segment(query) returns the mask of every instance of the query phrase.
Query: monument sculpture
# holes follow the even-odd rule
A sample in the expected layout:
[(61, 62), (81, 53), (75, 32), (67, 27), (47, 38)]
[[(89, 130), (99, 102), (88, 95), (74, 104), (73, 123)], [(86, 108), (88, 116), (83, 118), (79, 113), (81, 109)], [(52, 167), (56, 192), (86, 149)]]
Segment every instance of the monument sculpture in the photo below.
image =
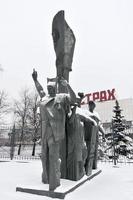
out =
[(102, 134), (103, 140), (105, 140), (105, 133), (101, 123), (100, 118), (97, 112), (94, 111), (96, 104), (95, 105), (94, 101), (89, 101), (88, 106), (89, 110), (86, 111), (86, 115), (87, 115), (92, 118), (95, 122), (95, 125), (93, 126), (85, 122), (84, 124), (85, 126), (85, 138), (87, 149), (87, 158), (85, 164), (85, 170), (87, 175), (90, 175), (92, 171), (92, 169), (97, 169), (98, 150), (99, 136), (99, 130)]
[[(71, 180), (78, 180), (82, 178), (85, 173), (85, 166), (86, 160), (88, 156), (87, 147), (85, 143), (85, 137), (84, 139), (85, 133), (85, 123), (89, 126), (95, 126), (96, 124), (94, 120), (85, 114), (83, 108), (82, 110), (78, 104), (78, 108), (77, 105), (72, 108), (72, 113), (69, 120), (68, 121), (67, 125), (68, 137), (68, 147), (67, 166), (67, 178)], [(91, 135), (91, 132), (88, 132), (88, 135)], [(86, 173), (87, 175), (89, 174), (87, 173)]]
[(69, 111), (69, 108), (70, 104), (75, 102), (76, 98), (74, 93), (68, 83), (64, 79), (60, 79), (60, 84), (61, 84), (68, 90), (68, 94), (64, 93), (56, 94), (56, 82), (51, 82), (49, 81), (47, 85), (48, 93), (50, 95), (46, 96), (46, 95), (37, 79), (37, 73), (35, 70), (32, 75), (36, 87), (39, 93), (41, 98), (45, 98), (41, 101), (40, 105), (40, 109), (42, 128), (42, 153), (41, 155), (43, 171), (42, 176), (42, 182), (47, 183), (49, 183), (49, 190), (55, 190), (56, 187), (60, 185), (60, 164), (59, 153), (60, 143), (63, 138), (64, 138), (65, 134), (65, 123), (66, 115)]
[[(38, 76), (37, 71), (33, 70), (32, 76), (37, 90), (41, 98), (40, 104), (41, 126), (42, 135), (42, 139), (41, 146), (42, 144), (41, 156), (43, 172), (42, 173), (42, 182), (49, 184), (49, 190), (54, 191), (60, 184), (60, 178), (63, 178), (73, 180), (79, 180), (85, 173), (90, 176), (92, 169), (92, 164), (94, 161), (94, 154), (96, 142), (97, 137), (96, 132), (98, 128), (97, 124), (94, 119), (84, 113), (80, 107), (80, 101), (76, 99), (76, 96), (69, 84), (69, 72), (72, 71), (72, 63), (75, 44), (75, 37), (72, 30), (70, 28), (64, 18), (64, 11), (59, 11), (55, 16), (53, 20), (52, 27), (52, 33), (54, 46), (56, 57), (56, 77), (51, 79), (49, 77), (47, 80), (47, 84), (48, 96), (44, 91), (41, 85), (38, 80)], [(83, 93), (79, 93), (80, 98), (83, 98)], [(86, 134), (89, 139), (89, 141), (86, 140)]]
[(55, 52), (56, 56), (56, 61), (57, 77), (62, 77), (66, 80), (69, 81), (69, 72), (72, 71), (72, 63), (74, 50), (75, 44), (75, 37), (72, 30), (71, 30), (66, 21), (64, 18), (64, 11), (59, 11), (55, 16), (53, 20), (52, 27), (52, 32), (54, 47)]
[[(69, 72), (72, 71), (72, 65), (74, 49), (76, 40), (73, 32), (66, 22), (64, 15), (64, 11), (60, 11), (54, 16), (52, 24), (52, 33), (54, 48), (56, 56), (56, 75), (58, 78), (59, 81), (62, 77), (69, 82)], [(65, 136), (60, 145), (60, 157), (62, 161), (61, 164), (61, 177), (63, 178), (67, 178), (67, 142), (68, 144), (67, 137), (67, 131), (65, 135)], [(58, 80), (57, 87), (57, 93), (67, 93), (66, 89)]]

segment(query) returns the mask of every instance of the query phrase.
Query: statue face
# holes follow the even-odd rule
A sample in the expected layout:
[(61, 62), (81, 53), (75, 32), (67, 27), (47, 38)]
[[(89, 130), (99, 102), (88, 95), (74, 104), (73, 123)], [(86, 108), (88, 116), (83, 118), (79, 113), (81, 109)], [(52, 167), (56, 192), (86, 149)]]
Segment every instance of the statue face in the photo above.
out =
[(51, 85), (49, 85), (47, 86), (48, 94), (53, 97), (54, 97), (56, 93), (56, 91), (55, 86)]
[(89, 107), (89, 109), (92, 113), (94, 111), (95, 107), (95, 105), (94, 104), (90, 104)]

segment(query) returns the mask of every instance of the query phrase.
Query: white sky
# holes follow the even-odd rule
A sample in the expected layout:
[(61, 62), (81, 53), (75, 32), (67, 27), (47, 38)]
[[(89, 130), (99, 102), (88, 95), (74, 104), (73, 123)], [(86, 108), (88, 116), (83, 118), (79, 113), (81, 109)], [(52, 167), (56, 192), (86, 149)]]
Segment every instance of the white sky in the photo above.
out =
[(0, 89), (5, 89), (12, 97), (16, 97), (21, 88), (26, 86), (33, 86), (31, 75), (33, 67), (37, 69), (39, 76), (39, 80), (46, 90), (46, 77), (55, 77), (55, 54), (51, 35), (52, 27), (52, 21), (55, 14), (60, 10), (65, 10), (65, 17), (67, 22), (74, 32), (76, 38), (76, 42), (73, 63), (73, 70), (70, 76), (70, 83), (75, 92), (82, 91), (86, 93), (115, 88), (117, 93), (118, 98), (124, 98), (133, 97), (133, 80), (132, 82), (133, 72), (132, 68), (133, 64), (133, 0), (92, 0), (72, 0), (47, 0), (0, 0), (0, 63), (4, 70), (3, 72), (0, 72)]

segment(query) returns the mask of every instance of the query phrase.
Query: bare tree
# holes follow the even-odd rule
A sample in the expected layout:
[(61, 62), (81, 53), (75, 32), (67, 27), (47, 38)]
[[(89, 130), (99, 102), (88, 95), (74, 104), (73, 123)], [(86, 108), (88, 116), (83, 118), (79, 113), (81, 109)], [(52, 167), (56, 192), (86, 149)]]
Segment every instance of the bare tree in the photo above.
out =
[(20, 135), (20, 139), (18, 151), (18, 155), (20, 155), (22, 143), (24, 138), (24, 134), (26, 129), (28, 125), (29, 114), (30, 110), (31, 101), (30, 96), (29, 89), (25, 88), (27, 89), (22, 90), (20, 95), (20, 99), (19, 101), (15, 101), (14, 106), (14, 112), (17, 117), (17, 122), (19, 126), (21, 131)]
[(2, 124), (4, 120), (5, 115), (8, 113), (9, 113), (10, 110), (9, 105), (8, 96), (5, 91), (1, 90), (3, 91), (0, 91), (0, 124)]
[(10, 142), (10, 159), (13, 160), (15, 149), (15, 125), (14, 123), (12, 130), (10, 134), (11, 137)]
[(29, 124), (32, 130), (32, 137), (33, 145), (32, 156), (36, 155), (35, 154), (36, 143), (40, 138), (40, 114), (38, 112), (38, 108), (39, 96), (37, 92), (35, 91), (34, 90), (31, 94), (30, 99), (31, 99), (30, 104), (29, 122)]

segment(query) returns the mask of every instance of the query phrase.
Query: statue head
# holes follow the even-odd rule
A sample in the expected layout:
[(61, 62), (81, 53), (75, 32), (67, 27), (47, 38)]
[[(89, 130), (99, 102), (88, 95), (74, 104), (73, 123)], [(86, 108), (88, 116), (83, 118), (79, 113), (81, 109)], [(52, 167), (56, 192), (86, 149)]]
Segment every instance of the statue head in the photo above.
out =
[(56, 84), (53, 82), (49, 82), (47, 85), (48, 94), (52, 97), (54, 97), (56, 94)]
[(91, 112), (93, 112), (96, 106), (95, 102), (93, 101), (89, 101), (88, 104), (90, 113)]
[(56, 95), (56, 91), (57, 85), (56, 87), (57, 83), (56, 78), (47, 78), (47, 86), (48, 94), (52, 97), (54, 97)]

